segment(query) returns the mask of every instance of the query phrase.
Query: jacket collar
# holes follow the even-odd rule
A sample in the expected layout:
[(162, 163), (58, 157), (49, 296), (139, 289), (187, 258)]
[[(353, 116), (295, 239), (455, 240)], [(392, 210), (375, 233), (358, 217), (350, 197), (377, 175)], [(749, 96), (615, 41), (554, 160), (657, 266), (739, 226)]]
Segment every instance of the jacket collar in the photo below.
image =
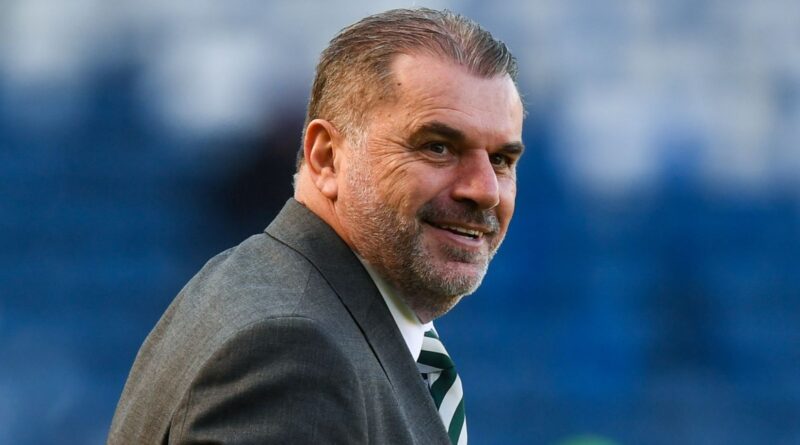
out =
[(426, 443), (450, 443), (428, 390), (421, 378), (416, 364), (409, 355), (407, 346), (374, 282), (352, 251), (327, 223), (291, 197), (265, 232), (304, 256), (320, 273), (330, 285), (363, 333), (385, 373), (406, 416), (409, 426), (418, 433), (414, 436)]

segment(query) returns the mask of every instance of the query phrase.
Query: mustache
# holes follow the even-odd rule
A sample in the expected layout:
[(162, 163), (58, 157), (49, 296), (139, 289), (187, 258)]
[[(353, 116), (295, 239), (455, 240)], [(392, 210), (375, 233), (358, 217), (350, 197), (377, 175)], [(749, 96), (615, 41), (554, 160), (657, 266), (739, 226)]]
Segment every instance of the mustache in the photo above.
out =
[(431, 201), (424, 204), (417, 213), (418, 218), (425, 221), (440, 221), (457, 222), (474, 225), (481, 226), (487, 229), (492, 233), (497, 233), (500, 228), (499, 220), (493, 210), (480, 210), (471, 205), (464, 203), (456, 203), (445, 205), (437, 204)]

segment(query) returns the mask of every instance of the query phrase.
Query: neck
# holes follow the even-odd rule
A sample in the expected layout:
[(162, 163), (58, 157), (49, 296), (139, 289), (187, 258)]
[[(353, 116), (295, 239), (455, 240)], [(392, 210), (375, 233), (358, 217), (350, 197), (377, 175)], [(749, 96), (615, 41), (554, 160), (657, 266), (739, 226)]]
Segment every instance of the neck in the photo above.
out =
[(330, 226), (345, 243), (353, 250), (353, 245), (348, 232), (336, 212), (335, 201), (323, 195), (313, 182), (304, 165), (295, 176), (294, 187), (294, 198), (315, 214)]

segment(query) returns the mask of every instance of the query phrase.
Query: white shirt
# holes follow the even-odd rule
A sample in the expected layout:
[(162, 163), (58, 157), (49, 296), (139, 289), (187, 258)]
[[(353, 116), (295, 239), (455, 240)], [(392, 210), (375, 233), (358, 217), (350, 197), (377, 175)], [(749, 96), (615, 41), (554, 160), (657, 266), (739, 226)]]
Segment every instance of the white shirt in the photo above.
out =
[(357, 256), (376, 285), (386, 304), (402, 336), (405, 341), (411, 355), (416, 363), (420, 355), (425, 332), (433, 328), (433, 321), (422, 324), (414, 312), (408, 306), (393, 286), (392, 286), (381, 277), (377, 273), (365, 260)]

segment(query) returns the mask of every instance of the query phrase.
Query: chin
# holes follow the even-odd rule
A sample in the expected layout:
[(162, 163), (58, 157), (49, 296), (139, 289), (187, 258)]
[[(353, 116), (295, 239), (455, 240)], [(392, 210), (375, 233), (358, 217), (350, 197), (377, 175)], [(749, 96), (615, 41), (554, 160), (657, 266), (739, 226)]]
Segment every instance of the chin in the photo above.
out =
[(451, 261), (433, 265), (427, 269), (421, 281), (427, 284), (432, 294), (444, 299), (458, 299), (466, 295), (473, 293), (480, 285), (486, 273), (486, 264), (480, 264), (457, 262)]
[(431, 320), (443, 315), (455, 306), (463, 297), (473, 293), (480, 285), (486, 271), (485, 264), (479, 264), (449, 261), (421, 261), (422, 257), (417, 257), (410, 271), (412, 274), (407, 279), (401, 280), (397, 283), (410, 307), (417, 313), (421, 320)]

